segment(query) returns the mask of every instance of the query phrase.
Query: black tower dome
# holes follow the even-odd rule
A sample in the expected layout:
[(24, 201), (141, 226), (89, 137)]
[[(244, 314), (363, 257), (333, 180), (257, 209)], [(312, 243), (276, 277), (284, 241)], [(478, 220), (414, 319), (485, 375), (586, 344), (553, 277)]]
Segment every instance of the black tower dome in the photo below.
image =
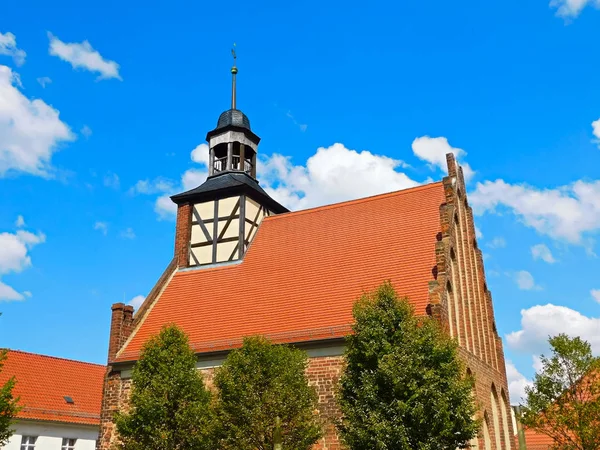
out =
[(230, 109), (223, 112), (219, 117), (217, 125), (215, 130), (221, 129), (229, 126), (233, 126), (246, 129), (251, 130), (250, 122), (248, 118), (241, 110), (235, 109)]

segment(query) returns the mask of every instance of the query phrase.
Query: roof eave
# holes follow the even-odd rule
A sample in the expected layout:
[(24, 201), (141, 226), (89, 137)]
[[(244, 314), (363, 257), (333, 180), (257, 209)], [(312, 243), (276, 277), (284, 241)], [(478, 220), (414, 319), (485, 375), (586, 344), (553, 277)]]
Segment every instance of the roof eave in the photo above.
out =
[(189, 203), (196, 203), (208, 201), (229, 196), (239, 195), (243, 194), (264, 205), (271, 211), (278, 214), (289, 212), (288, 209), (270, 197), (244, 184), (241, 184), (213, 191), (196, 193), (192, 190), (171, 196), (171, 200), (178, 205)]
[(233, 125), (227, 125), (227, 126), (216, 128), (208, 132), (206, 136), (207, 143), (212, 137), (223, 133), (227, 131), (236, 131), (244, 133), (252, 142), (258, 145), (261, 139), (261, 138), (251, 131), (250, 129)]

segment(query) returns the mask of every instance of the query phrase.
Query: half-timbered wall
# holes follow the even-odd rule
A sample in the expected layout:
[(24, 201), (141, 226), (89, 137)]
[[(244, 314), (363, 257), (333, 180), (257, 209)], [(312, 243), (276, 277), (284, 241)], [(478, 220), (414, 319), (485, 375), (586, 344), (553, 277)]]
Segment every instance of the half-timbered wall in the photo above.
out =
[(270, 214), (269, 210), (247, 196), (242, 195), (193, 204), (192, 206), (191, 231), (189, 265), (194, 266), (218, 263), (237, 260), (242, 258), (248, 246), (255, 235), (262, 220)]

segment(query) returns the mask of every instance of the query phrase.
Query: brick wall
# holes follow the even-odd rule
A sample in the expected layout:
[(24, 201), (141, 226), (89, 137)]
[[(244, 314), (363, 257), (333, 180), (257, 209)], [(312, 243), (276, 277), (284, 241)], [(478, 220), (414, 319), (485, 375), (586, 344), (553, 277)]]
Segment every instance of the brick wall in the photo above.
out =
[(174, 255), (177, 261), (178, 267), (185, 267), (189, 266), (189, 257), (191, 237), (191, 228), (192, 206), (189, 202), (178, 206), (177, 214), (175, 238), (175, 253)]
[[(463, 172), (452, 154), (447, 156), (448, 176), (443, 179), (446, 202), (440, 209), (441, 234), (436, 249), (436, 279), (429, 285), (430, 301), (428, 312), (442, 322), (445, 328), (459, 341), (461, 358), (465, 361), (468, 370), (476, 379), (475, 396), (480, 407), (479, 418), (487, 417), (491, 438), (490, 448), (495, 450), (514, 450), (514, 440), (505, 438), (514, 436), (510, 411), (508, 388), (501, 339), (496, 330), (491, 293), (487, 290), (482, 254), (477, 245), (472, 210), (468, 203)], [(482, 435), (479, 440), (479, 449), (487, 449)], [(492, 404), (491, 398), (493, 391), (496, 395), (496, 409)], [(495, 426), (494, 415), (498, 418), (499, 430)], [(500, 449), (496, 444), (496, 434), (501, 442)]]

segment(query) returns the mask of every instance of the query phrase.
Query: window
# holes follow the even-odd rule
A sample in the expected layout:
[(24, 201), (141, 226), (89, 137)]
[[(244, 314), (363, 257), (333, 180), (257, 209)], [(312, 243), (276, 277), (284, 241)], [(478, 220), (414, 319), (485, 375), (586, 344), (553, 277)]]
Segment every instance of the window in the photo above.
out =
[(61, 450), (73, 450), (75, 449), (76, 439), (67, 438), (63, 438), (62, 443)]
[(22, 436), (21, 445), (20, 450), (34, 450), (37, 437), (29, 436)]

